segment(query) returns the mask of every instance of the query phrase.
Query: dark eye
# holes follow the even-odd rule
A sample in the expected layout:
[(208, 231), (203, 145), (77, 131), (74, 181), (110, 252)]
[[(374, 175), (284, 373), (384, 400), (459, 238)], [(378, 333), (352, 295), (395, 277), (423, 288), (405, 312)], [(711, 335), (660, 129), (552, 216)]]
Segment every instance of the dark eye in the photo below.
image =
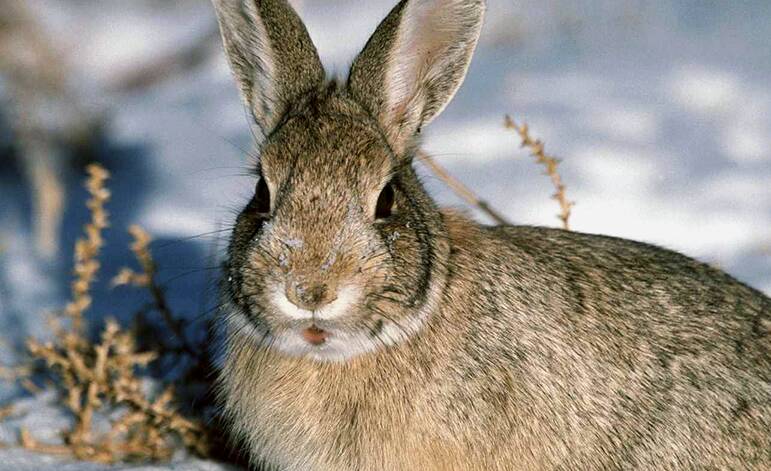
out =
[(376, 220), (386, 219), (392, 215), (395, 197), (394, 189), (392, 184), (388, 183), (382, 190), (380, 194), (376, 205), (375, 214)]
[(254, 196), (252, 202), (252, 206), (255, 212), (265, 214), (270, 213), (270, 207), (271, 203), (270, 198), (270, 192), (267, 184), (264, 178), (260, 177), (257, 183)]

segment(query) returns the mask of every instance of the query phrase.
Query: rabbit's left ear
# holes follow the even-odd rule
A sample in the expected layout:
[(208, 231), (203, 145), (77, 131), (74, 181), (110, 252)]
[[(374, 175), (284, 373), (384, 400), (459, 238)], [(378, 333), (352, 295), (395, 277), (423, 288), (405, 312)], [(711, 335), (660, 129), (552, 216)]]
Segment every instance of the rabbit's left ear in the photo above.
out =
[(325, 73), (317, 52), (303, 23), (287, 0), (213, 0), (227, 56), (236, 79), (241, 89), (242, 95), (263, 135), (269, 134), (275, 127), (294, 101), (304, 94), (318, 87), (323, 81)]
[(465, 76), (480, 34), (485, 8), (484, 0), (402, 0), (381, 24), (352, 66), (347, 85), (353, 96), (378, 118), (396, 152), (401, 154), (418, 131), (442, 111), (457, 91)]

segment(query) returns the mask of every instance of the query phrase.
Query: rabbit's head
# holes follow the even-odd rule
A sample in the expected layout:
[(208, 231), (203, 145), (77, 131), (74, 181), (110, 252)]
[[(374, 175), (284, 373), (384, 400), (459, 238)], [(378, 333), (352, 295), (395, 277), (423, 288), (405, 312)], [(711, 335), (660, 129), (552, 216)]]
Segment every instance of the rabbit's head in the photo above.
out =
[(288, 354), (323, 360), (342, 360), (408, 339), (421, 328), (444, 284), (448, 249), (441, 215), (421, 185), (411, 165), (419, 131), (445, 107), (462, 82), (479, 35), (484, 8), (483, 0), (403, 0), (384, 20), (353, 64), (346, 84), (326, 81), (324, 70), (305, 27), (286, 0), (214, 0), (228, 58), (260, 137), (255, 195), (237, 219), (229, 251), (225, 291), (232, 307), (227, 314), (231, 335), (258, 342)]

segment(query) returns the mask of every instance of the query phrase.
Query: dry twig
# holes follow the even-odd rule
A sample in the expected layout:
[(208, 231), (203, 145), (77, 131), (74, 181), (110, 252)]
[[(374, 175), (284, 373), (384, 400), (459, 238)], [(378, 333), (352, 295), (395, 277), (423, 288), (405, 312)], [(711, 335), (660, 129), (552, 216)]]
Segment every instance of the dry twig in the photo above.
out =
[(563, 183), (558, 170), (559, 160), (546, 154), (544, 148), (544, 143), (540, 140), (535, 140), (530, 136), (528, 126), (525, 122), (520, 126), (507, 115), (505, 118), (505, 127), (516, 131), (521, 139), (522, 145), (530, 150), (532, 156), (536, 158), (536, 162), (544, 166), (546, 174), (549, 176), (556, 191), (552, 197), (558, 202), (561, 211), (558, 217), (561, 221), (564, 229), (569, 230), (569, 220), (574, 203), (568, 200), (565, 191), (566, 187)]
[(429, 155), (420, 150), (418, 158), (424, 164), (454, 192), (468, 204), (479, 209), (500, 225), (509, 225), (510, 223), (501, 215), (496, 211), (485, 201), (480, 198), (463, 183), (451, 175)]
[(58, 234), (63, 213), (65, 186), (60, 177), (62, 165), (60, 154), (62, 147), (77, 145), (92, 132), (90, 119), (83, 110), (67, 80), (69, 70), (67, 58), (46, 31), (30, 3), (16, 0), (0, 0), (0, 72), (7, 86), (8, 106), (2, 111), (8, 113), (20, 160), (32, 186), (35, 243), (40, 253), (48, 258), (55, 257), (58, 246)]
[(13, 404), (11, 404), (1, 407), (0, 408), (0, 421), (2, 421), (14, 414), (15, 408)]
[(109, 86), (111, 90), (123, 92), (142, 90), (182, 72), (190, 70), (200, 65), (211, 55), (210, 51), (218, 44), (219, 32), (216, 22), (213, 22), (207, 31), (190, 44), (183, 46), (170, 54), (163, 55), (131, 69)]
[(90, 307), (92, 300), (89, 294), (91, 286), (100, 267), (98, 256), (103, 244), (102, 232), (108, 225), (108, 214), (103, 207), (108, 200), (111, 192), (104, 186), (110, 174), (101, 166), (94, 164), (87, 167), (88, 177), (86, 187), (92, 197), (86, 202), (91, 214), (91, 221), (84, 227), (85, 237), (78, 240), (75, 246), (75, 266), (74, 270), (75, 278), (71, 285), (72, 295), (72, 301), (66, 306), (65, 311), (72, 324), (72, 329), (76, 332), (82, 333), (83, 327), (83, 314)]
[[(33, 356), (44, 360), (47, 366), (58, 375), (65, 395), (64, 403), (76, 419), (76, 426), (64, 433), (66, 448), (73, 456), (79, 459), (108, 463), (137, 458), (158, 460), (170, 458), (175, 448), (174, 437), (179, 437), (185, 445), (201, 454), (207, 453), (207, 444), (202, 426), (181, 416), (172, 406), (174, 392), (171, 386), (151, 400), (143, 387), (142, 380), (135, 373), (137, 368), (146, 366), (158, 356), (155, 352), (137, 352), (132, 334), (121, 330), (116, 322), (109, 320), (98, 344), (90, 344), (77, 334), (68, 333), (59, 344), (31, 341), (27, 344)], [(95, 433), (95, 413), (115, 410), (121, 407), (126, 408), (126, 412), (112, 422), (109, 433), (99, 435)], [(22, 446), (47, 453), (59, 448), (38, 444), (28, 433), (26, 439), (22, 436)]]
[(156, 278), (157, 266), (148, 247), (152, 239), (148, 233), (138, 225), (133, 225), (128, 229), (133, 239), (131, 249), (143, 271), (139, 273), (127, 267), (123, 268), (112, 281), (113, 286), (129, 285), (146, 288), (151, 295), (156, 309), (160, 314), (164, 322), (181, 343), (184, 350), (196, 358), (201, 355), (190, 345), (180, 322), (173, 315), (161, 287), (158, 283)]

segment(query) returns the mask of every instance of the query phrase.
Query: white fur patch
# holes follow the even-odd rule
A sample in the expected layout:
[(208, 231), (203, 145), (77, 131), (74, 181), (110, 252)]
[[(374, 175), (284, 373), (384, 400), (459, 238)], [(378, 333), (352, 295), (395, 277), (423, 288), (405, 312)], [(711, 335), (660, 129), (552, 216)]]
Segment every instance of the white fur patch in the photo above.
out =
[(338, 290), (336, 299), (332, 302), (322, 307), (315, 311), (306, 310), (298, 307), (289, 300), (282, 285), (276, 285), (271, 291), (270, 299), (276, 308), (284, 315), (293, 320), (310, 320), (314, 319), (323, 320), (330, 320), (342, 317), (351, 310), (351, 308), (356, 306), (361, 296), (360, 290), (352, 286), (345, 286)]
[(272, 346), (282, 352), (294, 357), (306, 357), (321, 362), (342, 362), (376, 349), (380, 344), (370, 338), (368, 332), (352, 332), (335, 330), (323, 345), (315, 346), (311, 345), (304, 340), (299, 332), (293, 331), (286, 332), (274, 339)]

